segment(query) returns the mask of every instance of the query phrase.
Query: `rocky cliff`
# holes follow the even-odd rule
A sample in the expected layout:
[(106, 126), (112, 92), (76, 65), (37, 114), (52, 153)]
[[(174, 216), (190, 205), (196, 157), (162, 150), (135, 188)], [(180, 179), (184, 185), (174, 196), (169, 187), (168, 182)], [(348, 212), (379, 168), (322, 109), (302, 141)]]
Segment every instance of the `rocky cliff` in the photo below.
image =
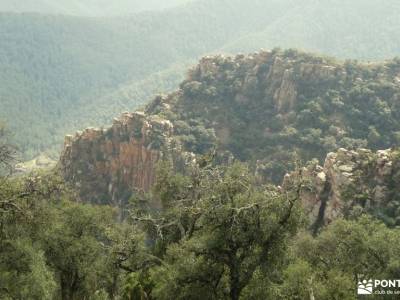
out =
[(274, 50), (232, 57), (216, 56), (202, 58), (198, 65), (191, 69), (177, 91), (165, 96), (159, 96), (149, 103), (144, 112), (126, 113), (108, 129), (90, 129), (66, 138), (65, 147), (60, 162), (61, 169), (66, 179), (79, 187), (84, 198), (96, 203), (116, 203), (125, 201), (135, 189), (148, 191), (154, 179), (154, 169), (157, 161), (172, 149), (177, 153), (205, 154), (215, 147), (218, 152), (230, 153), (239, 160), (250, 162), (262, 180), (281, 184), (283, 176), (292, 169), (296, 160), (308, 161), (316, 157), (321, 164), (327, 153), (341, 148), (352, 149), (363, 148), (382, 149), (400, 144), (400, 60), (393, 60), (378, 64), (361, 64), (354, 62), (341, 62), (333, 59), (290, 50), (284, 51)]
[(301, 178), (308, 188), (302, 191), (301, 198), (312, 225), (315, 229), (342, 216), (350, 217), (365, 212), (371, 213), (382, 219), (389, 225), (400, 225), (400, 152), (396, 150), (379, 150), (375, 152), (365, 149), (354, 151), (343, 149), (328, 154), (322, 167), (316, 163), (311, 163), (299, 172), (294, 172), (285, 176), (283, 188), (289, 188), (293, 180)]
[(61, 156), (60, 167), (66, 179), (76, 185), (79, 189), (83, 198), (95, 203), (107, 203), (120, 206), (122, 201), (126, 201), (134, 190), (148, 191), (155, 178), (155, 169), (157, 162), (163, 154), (163, 150), (168, 148), (173, 127), (169, 121), (156, 116), (148, 116), (141, 112), (125, 113), (119, 118), (114, 120), (113, 125), (107, 129), (89, 128), (72, 136), (66, 136), (64, 150)]

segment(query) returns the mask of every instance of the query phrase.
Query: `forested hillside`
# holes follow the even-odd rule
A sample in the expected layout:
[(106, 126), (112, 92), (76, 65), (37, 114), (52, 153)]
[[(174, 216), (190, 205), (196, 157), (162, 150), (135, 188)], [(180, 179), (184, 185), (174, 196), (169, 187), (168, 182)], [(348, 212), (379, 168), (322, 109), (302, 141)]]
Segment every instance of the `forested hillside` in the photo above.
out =
[(89, 125), (101, 126), (107, 123), (119, 112), (133, 110), (156, 93), (172, 91), (184, 75), (183, 67), (204, 54), (256, 50), (260, 48), (273, 48), (277, 46), (299, 47), (338, 56), (342, 58), (369, 59), (373, 60), (397, 55), (399, 51), (399, 27), (397, 15), (400, 10), (398, 1), (386, 1), (383, 7), (379, 1), (296, 1), (292, 0), (246, 1), (241, 0), (227, 1), (203, 0), (160, 12), (149, 12), (126, 17), (104, 18), (88, 18), (4, 13), (0, 14), (0, 79), (2, 83), (0, 87), (0, 116), (15, 134), (15, 141), (26, 160), (46, 151), (56, 157), (64, 134)]
[[(238, 159), (252, 162), (257, 165), (258, 172), (279, 183), (294, 161), (299, 160), (305, 162), (315, 158), (322, 160), (330, 152), (339, 148), (355, 149), (359, 148), (382, 149), (398, 146), (400, 142), (399, 104), (400, 90), (400, 59), (394, 59), (384, 63), (364, 64), (349, 61), (345, 62), (327, 57), (312, 55), (294, 50), (274, 50), (269, 52), (264, 51), (247, 56), (226, 57), (220, 56), (203, 58), (198, 65), (190, 71), (188, 77), (180, 86), (180, 90), (166, 97), (159, 103), (155, 101), (148, 106), (147, 113), (152, 114), (156, 113), (176, 124), (175, 132), (188, 150), (198, 153), (204, 153), (210, 149), (213, 137), (206, 131), (211, 128), (215, 133), (217, 146), (221, 149), (230, 151)], [(194, 125), (204, 126), (205, 132)]]
[[(110, 18), (93, 19), (56, 16), (5, 14), (0, 14), (1, 32), (2, 72), (0, 76), (3, 83), (0, 96), (2, 107), (0, 118), (4, 118), (16, 136), (16, 141), (22, 152), (28, 157), (34, 156), (54, 145), (58, 151), (65, 132), (74, 131), (82, 126), (81, 120), (92, 119), (92, 111), (85, 111), (84, 107), (89, 103), (95, 105), (98, 98), (130, 83), (138, 84), (152, 74), (192, 60), (203, 53), (217, 48), (233, 38), (239, 32), (250, 32), (250, 19), (255, 17), (256, 8), (249, 9), (245, 12), (241, 11), (232, 4), (226, 6), (218, 5), (219, 10), (210, 15), (208, 6), (198, 3), (196, 7), (176, 9), (163, 13), (148, 13), (129, 18)], [(180, 70), (175, 72), (171, 70), (166, 83), (149, 90), (138, 90), (137, 93), (150, 96), (150, 92), (160, 92), (175, 87), (183, 75)], [(105, 112), (111, 111), (107, 116), (112, 119), (116, 106), (114, 100), (105, 108)], [(134, 101), (131, 101), (119, 109), (124, 110)], [(102, 120), (97, 120), (92, 125), (102, 125)], [(262, 14), (258, 13), (258, 21), (262, 21)], [(234, 22), (243, 17), (243, 22)], [(231, 12), (224, 12), (230, 6)], [(140, 102), (147, 101), (144, 97)]]

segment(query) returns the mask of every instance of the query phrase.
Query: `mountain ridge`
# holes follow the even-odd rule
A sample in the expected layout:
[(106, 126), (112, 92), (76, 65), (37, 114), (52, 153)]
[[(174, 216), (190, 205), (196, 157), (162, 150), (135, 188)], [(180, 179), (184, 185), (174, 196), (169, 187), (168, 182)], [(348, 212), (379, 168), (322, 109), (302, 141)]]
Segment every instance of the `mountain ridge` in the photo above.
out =
[[(174, 157), (178, 162), (179, 153), (190, 160), (193, 155), (205, 155), (214, 148), (222, 160), (234, 158), (250, 163), (262, 182), (273, 182), (279, 184), (286, 173), (293, 169), (299, 160), (304, 162), (317, 158), (321, 163), (328, 152), (345, 147), (349, 150), (368, 147), (375, 150), (396, 146), (400, 143), (400, 129), (398, 100), (400, 96), (400, 60), (393, 60), (378, 64), (361, 64), (353, 62), (342, 62), (329, 58), (291, 50), (283, 51), (276, 49), (272, 51), (263, 51), (245, 56), (240, 54), (234, 57), (214, 56), (204, 57), (196, 67), (192, 68), (178, 90), (168, 95), (156, 97), (146, 108), (145, 112), (126, 113), (108, 129), (90, 129), (67, 138), (60, 166), (67, 179), (76, 184), (85, 188), (85, 193), (95, 199), (100, 198), (107, 199), (108, 191), (96, 196), (97, 189), (93, 187), (112, 185), (113, 195), (120, 194), (124, 202), (135, 189), (147, 191), (155, 178), (151, 175), (143, 186), (130, 180), (137, 177), (137, 173), (141, 168), (142, 153), (150, 150), (157, 154), (149, 163), (145, 158), (148, 174), (153, 174), (160, 157)], [(163, 124), (168, 124), (168, 134), (162, 131)]]

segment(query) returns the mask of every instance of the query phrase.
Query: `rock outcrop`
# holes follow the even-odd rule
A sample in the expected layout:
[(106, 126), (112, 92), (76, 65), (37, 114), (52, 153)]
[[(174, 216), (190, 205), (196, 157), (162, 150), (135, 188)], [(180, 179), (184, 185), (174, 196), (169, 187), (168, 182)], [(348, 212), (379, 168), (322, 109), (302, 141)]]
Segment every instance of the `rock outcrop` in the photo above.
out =
[[(86, 202), (121, 204), (136, 190), (148, 191), (154, 181), (156, 163), (172, 150), (176, 153), (190, 153), (204, 155), (215, 149), (217, 153), (224, 153), (256, 166), (257, 174), (261, 181), (279, 184), (286, 173), (294, 168), (294, 162), (298, 160), (307, 161), (316, 158), (321, 163), (328, 152), (341, 148), (370, 148), (374, 150), (393, 147), (400, 143), (400, 115), (399, 111), (400, 87), (396, 80), (400, 73), (400, 61), (395, 60), (373, 65), (339, 61), (293, 50), (281, 51), (277, 49), (246, 55), (204, 57), (189, 73), (176, 92), (156, 97), (146, 108), (144, 113), (126, 113), (108, 129), (90, 129), (66, 138), (65, 147), (60, 162), (60, 166), (65, 178), (79, 188)], [(306, 207), (318, 222), (327, 222), (343, 213), (342, 186), (351, 186), (362, 152), (341, 151), (329, 155), (323, 167), (307, 170), (314, 181), (314, 191), (309, 195), (304, 195)], [(385, 197), (385, 187), (376, 178), (373, 199)]]
[(78, 132), (75, 136), (66, 136), (65, 144), (59, 165), (66, 180), (76, 185), (84, 199), (93, 203), (110, 204), (120, 206), (131, 194), (133, 190), (148, 191), (155, 178), (155, 168), (158, 161), (168, 147), (173, 127), (169, 121), (156, 116), (148, 116), (141, 112), (124, 113), (120, 119), (114, 119), (113, 125), (107, 129), (89, 128), (82, 132)]
[(328, 154), (323, 167), (316, 164), (311, 164), (300, 171), (301, 175), (297, 172), (286, 175), (283, 184), (284, 189), (288, 189), (294, 179), (303, 180), (307, 188), (302, 190), (301, 199), (304, 207), (310, 218), (311, 223), (315, 229), (341, 216), (347, 216), (364, 211), (372, 213), (394, 225), (400, 225), (400, 212), (398, 200), (400, 193), (400, 153), (396, 150), (382, 150), (375, 152), (364, 149), (353, 151), (340, 148), (337, 152)]

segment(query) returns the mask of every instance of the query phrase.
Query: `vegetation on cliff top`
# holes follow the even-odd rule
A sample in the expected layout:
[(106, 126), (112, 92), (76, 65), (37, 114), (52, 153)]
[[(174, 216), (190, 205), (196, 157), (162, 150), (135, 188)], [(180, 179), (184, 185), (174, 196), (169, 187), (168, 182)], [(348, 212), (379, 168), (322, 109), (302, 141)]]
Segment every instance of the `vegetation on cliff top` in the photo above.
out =
[(221, 150), (229, 150), (238, 159), (252, 163), (263, 176), (279, 184), (284, 174), (293, 167), (293, 162), (298, 159), (305, 162), (317, 157), (321, 162), (329, 151), (333, 151), (341, 147), (349, 149), (363, 148), (380, 149), (398, 146), (400, 142), (400, 117), (399, 113), (400, 85), (400, 60), (396, 59), (378, 64), (361, 64), (354, 61), (342, 62), (293, 50), (274, 50), (270, 52), (262, 52), (247, 56), (226, 57), (220, 56), (204, 58), (198, 65), (190, 71), (188, 77), (180, 86), (179, 91), (163, 98), (158, 98), (148, 105), (148, 114), (159, 114), (175, 123), (175, 133), (190, 152), (205, 153), (216, 143)]

